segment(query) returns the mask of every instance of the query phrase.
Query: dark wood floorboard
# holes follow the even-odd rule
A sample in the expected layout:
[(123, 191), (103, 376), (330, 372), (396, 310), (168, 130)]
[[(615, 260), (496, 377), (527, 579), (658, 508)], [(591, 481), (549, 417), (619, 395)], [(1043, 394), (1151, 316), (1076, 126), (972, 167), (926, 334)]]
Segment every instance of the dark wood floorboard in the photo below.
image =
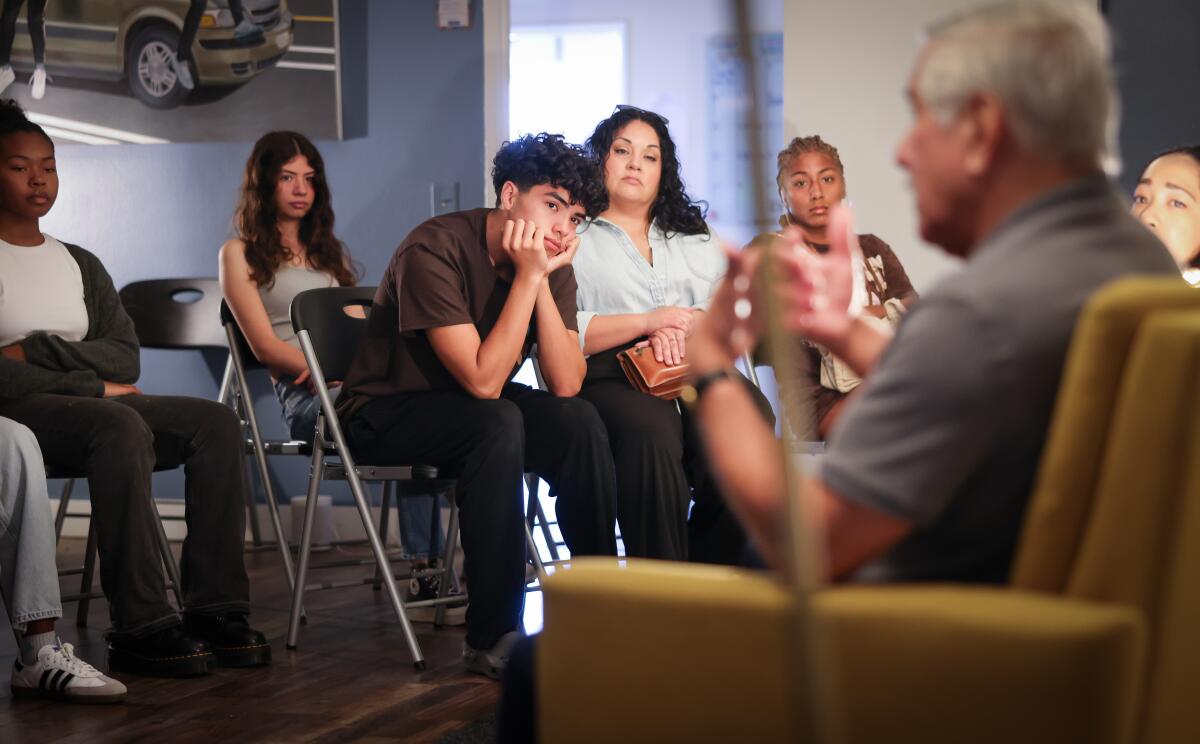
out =
[[(0, 687), (0, 743), (13, 744), (60, 742), (146, 742), (180, 744), (199, 742), (432, 742), (493, 712), (499, 695), (498, 683), (465, 672), (461, 664), (462, 626), (434, 629), (428, 623), (414, 625), (427, 662), (427, 670), (417, 674), (385, 593), (367, 587), (313, 592), (306, 594), (308, 624), (302, 626), (298, 650), (289, 653), (284, 646), (290, 601), (277, 552), (259, 552), (246, 554), (252, 589), (252, 622), (271, 640), (274, 664), (264, 669), (221, 669), (206, 677), (176, 680), (117, 675), (130, 689), (126, 704), (113, 706), (86, 706), (52, 702), (12, 700), (7, 680)], [(87, 629), (74, 626), (75, 603), (67, 603), (57, 629), (63, 640), (74, 644), (80, 657), (106, 670), (104, 631), (108, 626), (107, 603), (93, 599)], [(0, 633), (0, 674), (9, 674), (16, 651), (11, 633), (6, 630)], [(79, 565), (83, 540), (62, 540), (59, 551), (60, 565)], [(370, 569), (347, 568), (320, 572), (324, 576), (354, 577)], [(78, 577), (66, 577), (63, 592), (77, 590)], [(366, 555), (364, 551), (351, 547), (340, 552)]]

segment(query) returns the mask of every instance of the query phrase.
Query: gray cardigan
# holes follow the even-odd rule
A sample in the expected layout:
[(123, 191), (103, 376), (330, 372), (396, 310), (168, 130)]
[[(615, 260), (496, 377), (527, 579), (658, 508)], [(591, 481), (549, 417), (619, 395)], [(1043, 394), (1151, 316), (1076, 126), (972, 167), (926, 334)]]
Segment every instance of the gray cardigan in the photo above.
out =
[(140, 375), (139, 345), (132, 321), (126, 313), (109, 275), (97, 257), (76, 245), (64, 244), (81, 269), (84, 290), (84, 299), (89, 322), (88, 333), (82, 341), (71, 342), (45, 332), (35, 332), (20, 342), (26, 356), (26, 362), (0, 357), (0, 398), (14, 399), (40, 393), (49, 393), (95, 397), (103, 395), (103, 381), (133, 384)]

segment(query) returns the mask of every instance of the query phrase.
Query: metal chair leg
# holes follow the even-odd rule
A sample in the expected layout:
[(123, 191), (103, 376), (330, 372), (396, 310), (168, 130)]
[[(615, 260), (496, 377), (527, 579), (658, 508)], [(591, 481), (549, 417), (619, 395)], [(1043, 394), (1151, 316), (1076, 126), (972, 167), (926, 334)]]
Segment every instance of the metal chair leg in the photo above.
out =
[[(458, 540), (459, 518), (457, 503), (452, 497), (450, 503), (450, 512), (442, 559), (443, 563), (441, 579), (439, 584), (438, 599), (448, 596), (452, 584), (457, 585), (454, 569), (454, 561), (457, 550)], [(436, 604), (434, 623), (435, 627), (439, 627), (444, 624), (446, 607), (444, 603)], [(435, 505), (438, 501), (435, 493)]]
[(86, 627), (91, 598), (95, 564), (98, 547), (94, 521), (89, 516), (89, 524), (83, 569), (81, 576), (80, 598), (77, 604), (77, 610), (76, 623), (77, 627)]
[[(447, 540), (450, 534), (454, 535), (453, 549), (449, 550), (444, 547), (444, 551), (450, 562), (448, 569), (451, 582), (451, 591), (464, 593), (460, 573), (457, 569), (455, 562), (461, 550), (460, 544), (461, 540), (460, 528), (455, 491), (457, 484), (451, 484), (445, 492), (444, 497), (448, 503), (454, 510), (451, 515), (455, 521), (448, 523)], [(449, 527), (453, 527), (453, 532), (450, 531)]]
[[(234, 363), (234, 353), (232, 349), (226, 364), (218, 396), (218, 402), (224, 405), (229, 405), (243, 422), (243, 437), (247, 427), (243, 409), (244, 401), (241, 397), (240, 386), (235, 391), (234, 382), (236, 375)], [(244, 483), (247, 514), (251, 531), (252, 545), (259, 548), (262, 544), (261, 527), (258, 517), (250, 480), (247, 474)], [(264, 484), (264, 490), (269, 489), (269, 484)], [(234, 342), (231, 338), (230, 343), (232, 348)]]
[[(436, 482), (429, 482), (428, 484), (431, 507), (430, 529), (428, 534), (429, 544), (434, 554), (437, 553), (437, 544), (441, 535), (441, 499), (438, 487)], [(443, 552), (445, 551), (445, 540), (441, 540)]]
[(556, 540), (551, 529), (541, 502), (536, 490), (531, 496), (534, 500), (535, 510), (535, 514), (552, 560), (556, 561), (560, 560), (560, 556)]
[(55, 531), (56, 545), (61, 536), (62, 531), (68, 511), (68, 506), (75, 481), (74, 477), (65, 481), (62, 489), (55, 519)]
[(545, 572), (545, 567), (532, 534), (527, 525), (525, 528), (525, 534), (528, 552), (528, 558), (534, 567), (536, 571), (540, 574)]
[[(271, 481), (263, 443), (247, 381), (242, 375), (236, 374), (235, 378), (237, 385), (237, 393), (241, 401), (245, 420), (251, 436), (254, 458), (263, 488), (270, 517), (290, 590), (295, 591), (295, 572), (290, 551), (283, 529), (278, 504)], [(234, 347), (234, 340), (230, 338), (231, 353), (237, 353)], [(252, 508), (253, 520), (257, 520), (256, 512)]]
[(248, 521), (251, 532), (251, 542), (254, 547), (259, 547), (263, 545), (261, 530), (261, 526), (258, 518), (252, 483), (248, 473), (248, 465), (243, 468), (243, 482), (244, 498)]
[(296, 650), (301, 617), (305, 584), (310, 554), (312, 533), (314, 524), (319, 490), (324, 471), (324, 466), (322, 450), (324, 444), (319, 433), (314, 444), (309, 487), (306, 502), (302, 533), (300, 537), (300, 554), (295, 577), (286, 643), (288, 649)]
[[(382, 543), (386, 546), (389, 523), (391, 496), (394, 482), (384, 481), (381, 498), (379, 532)], [(373, 590), (380, 591), (382, 586), (381, 581), (381, 573), (378, 566), (376, 566), (373, 585)], [(398, 486), (396, 486), (397, 490), (396, 496), (398, 515), (400, 512)]]
[(390, 599), (392, 603), (414, 661), (414, 667), (419, 671), (423, 671), (426, 666), (423, 656), (397, 587), (386, 553), (372, 522), (369, 506), (366, 500), (362, 483), (353, 469), (352, 463), (347, 461), (347, 475), (355, 502)]
[[(340, 428), (335, 419), (330, 422), (329, 431), (335, 443), (335, 448), (345, 470), (358, 512), (390, 599), (399, 621), (416, 669), (420, 671), (425, 669), (425, 662), (394, 578), (387, 555), (376, 531), (363, 485), (355, 466), (353, 456)], [(300, 328), (298, 337), (315, 384), (323, 413), (333, 413), (335, 409), (333, 401), (325, 384), (320, 362), (313, 348), (308, 330)], [(323, 432), (324, 417), (318, 417), (318, 440)], [(294, 596), (299, 597), (304, 587), (298, 576), (298, 590)], [(309, 502), (308, 520), (310, 528), (313, 503)], [(293, 602), (293, 615), (297, 614), (299, 607), (298, 602)], [(304, 292), (296, 298), (303, 305)], [(293, 617), (293, 628), (297, 618)]]
[(527, 502), (524, 528), (527, 546), (527, 558), (539, 574), (544, 572), (545, 567), (531, 529), (536, 517), (538, 504), (537, 499), (537, 476), (533, 474), (526, 474)]

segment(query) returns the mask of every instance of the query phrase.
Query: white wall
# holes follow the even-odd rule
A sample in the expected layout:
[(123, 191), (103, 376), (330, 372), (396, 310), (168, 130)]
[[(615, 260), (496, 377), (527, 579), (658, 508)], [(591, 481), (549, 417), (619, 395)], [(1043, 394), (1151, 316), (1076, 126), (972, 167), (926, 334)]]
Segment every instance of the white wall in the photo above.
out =
[[(733, 33), (731, 3), (726, 0), (606, 0), (600, 2), (549, 0), (509, 0), (511, 25), (536, 25), (566, 23), (604, 23), (623, 22), (627, 29), (628, 104), (654, 111), (666, 117), (681, 160), (685, 185), (692, 198), (704, 200), (707, 181), (707, 139), (708, 101), (706, 83), (706, 43), (711, 36)], [(795, 0), (755, 0), (754, 24), (756, 32), (780, 32), (783, 28), (783, 6)]]
[(817, 133), (839, 149), (846, 171), (849, 197), (855, 206), (859, 231), (876, 234), (894, 248), (918, 291), (926, 290), (936, 279), (955, 269), (955, 261), (922, 241), (918, 235), (914, 202), (905, 176), (895, 163), (895, 150), (910, 123), (910, 110), (902, 92), (920, 44), (921, 30), (933, 20), (960, 9), (982, 4), (984, 0), (840, 0), (834, 3), (811, 0), (786, 0), (784, 15), (784, 124), (786, 138)]
[[(784, 32), (784, 138), (818, 133), (839, 148), (847, 170), (849, 196), (856, 209), (860, 232), (873, 232), (893, 246), (920, 292), (956, 267), (956, 261), (923, 242), (917, 233), (915, 207), (905, 176), (895, 163), (895, 150), (911, 119), (903, 92), (924, 26), (945, 14), (989, 0), (837, 0), (762, 0), (756, 3), (756, 32)], [(625, 22), (628, 30), (629, 103), (666, 115), (680, 152), (685, 182), (692, 197), (704, 200), (707, 181), (707, 105), (705, 43), (710, 36), (732, 31), (729, 0), (607, 0), (603, 2), (563, 2), (559, 0), (509, 0), (511, 24)]]

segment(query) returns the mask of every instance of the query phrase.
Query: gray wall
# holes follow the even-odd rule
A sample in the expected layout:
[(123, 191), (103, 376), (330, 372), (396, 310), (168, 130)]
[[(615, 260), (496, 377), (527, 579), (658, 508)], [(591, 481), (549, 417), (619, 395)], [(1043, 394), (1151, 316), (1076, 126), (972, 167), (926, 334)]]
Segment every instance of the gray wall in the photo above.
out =
[(1124, 112), (1120, 140), (1123, 169), (1119, 182), (1130, 194), (1141, 171), (1155, 153), (1181, 145), (1200, 144), (1200, 4), (1193, 0), (1109, 0), (1107, 8), (1115, 39), (1115, 53)]
[[(364, 269), (363, 283), (376, 284), (393, 250), (408, 231), (430, 215), (430, 182), (459, 182), (462, 208), (483, 206), (483, 42), (477, 2), (471, 29), (439, 32), (436, 25), (436, 0), (342, 0), (343, 78), (347, 135), (356, 139), (318, 143), (326, 161), (337, 217), (337, 233)], [(240, 176), (252, 142), (147, 146), (59, 147), (60, 198), (43, 225), (44, 231), (89, 249), (102, 259), (118, 287), (145, 278), (217, 275), (217, 250), (230, 236), (230, 220)], [(215, 398), (225, 355), (145, 350), (140, 386), (144, 392)], [(282, 480), (283, 495), (304, 493), (306, 467), (296, 458), (276, 458), (274, 468)], [(257, 411), (268, 435), (283, 436), (278, 404), (260, 379)], [(182, 477), (180, 472), (156, 474), (156, 498), (182, 498)], [(293, 128), (304, 132), (304, 121), (295, 121)]]

